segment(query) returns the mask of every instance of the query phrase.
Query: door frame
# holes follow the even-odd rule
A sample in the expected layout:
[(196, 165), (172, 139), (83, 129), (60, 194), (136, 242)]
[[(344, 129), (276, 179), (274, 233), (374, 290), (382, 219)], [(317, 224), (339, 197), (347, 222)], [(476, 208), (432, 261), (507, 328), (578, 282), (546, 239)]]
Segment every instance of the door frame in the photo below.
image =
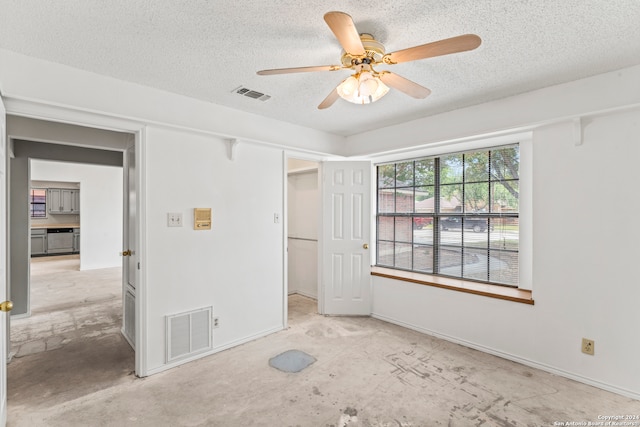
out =
[(290, 150), (283, 150), (283, 161), (282, 165), (283, 175), (283, 213), (282, 217), (283, 225), (282, 229), (283, 231), (283, 327), (285, 330), (288, 326), (288, 291), (289, 287), (288, 283), (289, 279), (288, 274), (288, 222), (289, 218), (288, 203), (288, 163), (289, 159), (301, 160), (314, 162), (318, 164), (317, 174), (318, 184), (318, 229), (317, 238), (318, 256), (317, 260), (318, 270), (318, 293), (317, 305), (318, 313), (322, 314), (321, 297), (321, 264), (320, 249), (322, 244), (321, 231), (322, 197), (321, 189), (322, 165), (327, 156), (313, 153)]
[[(137, 291), (136, 296), (136, 340), (137, 344), (135, 350), (135, 374), (140, 377), (148, 376), (147, 362), (147, 336), (146, 323), (147, 311), (146, 272), (143, 268), (146, 264), (146, 234), (141, 220), (145, 215), (146, 196), (145, 165), (144, 159), (146, 143), (146, 126), (138, 121), (97, 113), (88, 109), (65, 107), (26, 99), (14, 98), (9, 95), (3, 97), (7, 115), (20, 116), (35, 119), (87, 127), (129, 133), (134, 135), (136, 171), (137, 212), (136, 225), (136, 248), (131, 248), (136, 252), (141, 268), (136, 270)], [(122, 197), (127, 198), (129, 193), (124, 193)], [(9, 202), (7, 194), (6, 200), (7, 206)]]
[[(283, 257), (284, 261), (284, 267), (283, 271), (284, 275), (284, 307), (283, 324), (286, 329), (288, 326), (288, 292), (289, 288), (288, 265), (289, 252), (288, 247), (288, 231), (289, 213), (288, 205), (289, 201), (288, 192), (289, 174), (290, 172), (288, 167), (289, 159), (302, 160), (317, 163), (317, 169), (318, 205), (317, 244), (318, 252), (321, 244), (321, 216), (322, 208), (321, 204), (322, 200), (321, 195), (321, 176), (322, 158), (319, 156), (313, 156), (305, 153), (291, 152), (285, 151), (283, 156), (284, 174), (283, 201), (283, 223), (284, 253)], [(316, 260), (318, 271), (317, 307), (319, 313), (321, 312), (320, 285), (320, 256)]]
[[(4, 242), (0, 242), (3, 246), (0, 250), (0, 256), (3, 258), (0, 261), (0, 301), (8, 300), (10, 288), (9, 275), (9, 248), (8, 229), (9, 211), (8, 180), (9, 160), (9, 148), (8, 139), (6, 136), (6, 109), (4, 103), (4, 98), (0, 95), (0, 151), (0, 160), (2, 164), (0, 168), (2, 190), (0, 190), (0, 193), (4, 192), (3, 198), (0, 202), (2, 206), (2, 211), (0, 214), (0, 234), (4, 238)], [(8, 355), (10, 348), (10, 336), (9, 332), (10, 322), (10, 314), (8, 311), (4, 313), (0, 312), (0, 329), (5, 336), (0, 338), (0, 426), (5, 426), (7, 421), (7, 413), (8, 409), (7, 400), (7, 371)]]
[[(318, 228), (317, 263), (318, 267), (317, 272), (317, 305), (318, 313), (322, 315), (326, 314), (325, 306), (324, 302), (325, 298), (325, 287), (323, 271), (323, 252), (324, 248), (323, 235), (323, 229), (326, 225), (323, 216), (324, 173), (324, 166), (326, 162), (335, 161), (350, 161), (355, 159), (335, 156), (320, 155), (313, 153), (284, 150), (283, 155), (283, 254), (283, 323), (285, 330), (288, 326), (288, 267), (288, 191), (288, 159), (295, 159), (311, 161), (318, 163)], [(369, 243), (371, 249), (376, 247), (373, 241)], [(357, 159), (371, 162), (373, 170), (373, 162), (367, 159)], [(373, 186), (370, 191), (373, 198)], [(370, 226), (369, 233), (373, 229), (373, 225)], [(371, 254), (368, 260), (371, 263)], [(369, 209), (373, 209), (372, 203)]]

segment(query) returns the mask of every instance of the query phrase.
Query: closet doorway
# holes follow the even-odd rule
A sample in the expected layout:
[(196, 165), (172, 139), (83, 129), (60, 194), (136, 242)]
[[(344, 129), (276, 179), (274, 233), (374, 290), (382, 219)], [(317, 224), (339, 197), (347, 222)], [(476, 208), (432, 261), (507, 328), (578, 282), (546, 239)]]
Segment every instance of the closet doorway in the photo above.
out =
[(319, 181), (319, 163), (312, 161), (293, 158), (287, 158), (287, 210), (288, 284), (287, 289), (290, 305), (300, 296), (314, 301), (312, 305), (307, 302), (304, 306), (309, 308), (313, 306), (318, 313), (318, 248), (320, 204)]

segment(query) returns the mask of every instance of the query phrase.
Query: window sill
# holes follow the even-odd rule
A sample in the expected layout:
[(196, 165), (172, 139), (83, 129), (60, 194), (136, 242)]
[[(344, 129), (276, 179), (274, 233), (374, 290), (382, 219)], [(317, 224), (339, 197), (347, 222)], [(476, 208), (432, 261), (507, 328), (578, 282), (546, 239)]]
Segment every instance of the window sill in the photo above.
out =
[(373, 266), (371, 270), (371, 275), (381, 277), (393, 279), (446, 289), (510, 301), (532, 305), (534, 304), (531, 291), (503, 286), (480, 283), (451, 278), (430, 275), (428, 274), (404, 271), (380, 267)]

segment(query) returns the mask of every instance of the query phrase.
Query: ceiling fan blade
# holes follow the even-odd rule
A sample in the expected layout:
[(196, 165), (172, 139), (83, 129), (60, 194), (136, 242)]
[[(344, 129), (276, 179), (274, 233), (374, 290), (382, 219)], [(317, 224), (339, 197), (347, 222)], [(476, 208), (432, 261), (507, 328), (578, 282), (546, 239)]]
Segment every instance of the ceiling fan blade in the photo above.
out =
[(479, 36), (472, 34), (467, 34), (430, 43), (405, 49), (387, 54), (383, 58), (384, 63), (394, 64), (440, 56), (465, 51), (472, 50), (481, 45), (481, 39)]
[(379, 76), (383, 83), (408, 95), (414, 98), (421, 99), (426, 98), (431, 92), (429, 89), (422, 86), (397, 74), (389, 72), (382, 72)]
[(325, 13), (324, 19), (345, 51), (352, 55), (365, 55), (365, 50), (357, 30), (351, 16), (345, 13), (336, 11)]
[(257, 72), (258, 75), (273, 75), (280, 74), (299, 73), (304, 72), (327, 71), (334, 71), (342, 69), (342, 66), (334, 65), (328, 65), (326, 66), (316, 66), (300, 67), (290, 68), (274, 69), (262, 70)]
[(320, 109), (325, 109), (333, 105), (335, 102), (339, 97), (339, 95), (337, 91), (337, 88), (334, 88), (332, 92), (319, 104), (317, 108)]

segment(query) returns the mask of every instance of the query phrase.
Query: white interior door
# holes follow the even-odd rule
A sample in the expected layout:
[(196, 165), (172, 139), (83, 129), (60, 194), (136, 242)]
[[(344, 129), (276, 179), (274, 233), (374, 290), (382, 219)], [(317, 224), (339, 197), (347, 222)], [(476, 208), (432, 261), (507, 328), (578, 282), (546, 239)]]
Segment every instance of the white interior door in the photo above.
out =
[[(8, 245), (6, 232), (7, 212), (6, 178), (7, 156), (6, 131), (6, 110), (0, 97), (0, 253), (0, 302), (7, 300), (7, 273), (6, 269), (7, 261), (7, 245)], [(8, 324), (9, 312), (0, 312), (0, 426), (5, 426), (7, 418), (7, 372), (6, 367), (9, 335)]]
[(367, 161), (350, 161), (348, 162), (323, 162), (322, 167), (323, 174), (322, 187), (322, 245), (321, 274), (322, 313), (329, 315), (367, 315), (371, 314), (370, 277), (370, 252), (368, 248), (370, 241), (371, 163)]
[(136, 344), (136, 278), (138, 257), (136, 251), (136, 203), (137, 199), (136, 186), (135, 145), (133, 141), (124, 154), (124, 201), (123, 242), (125, 247), (123, 253), (123, 334), (135, 350)]

